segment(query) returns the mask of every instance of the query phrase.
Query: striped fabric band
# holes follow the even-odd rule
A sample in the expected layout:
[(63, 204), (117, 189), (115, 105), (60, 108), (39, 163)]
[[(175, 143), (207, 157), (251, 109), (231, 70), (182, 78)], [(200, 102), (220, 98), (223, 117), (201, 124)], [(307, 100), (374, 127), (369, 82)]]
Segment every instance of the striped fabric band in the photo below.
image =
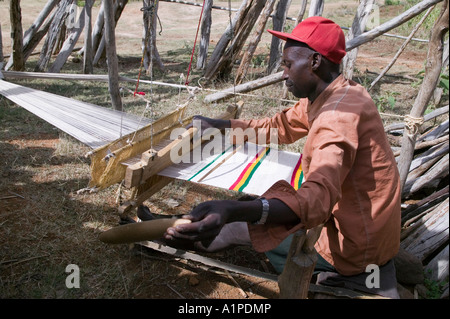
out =
[(292, 187), (294, 187), (295, 190), (298, 190), (300, 188), (303, 178), (303, 174), (301, 162), (302, 160), (302, 155), (300, 155), (300, 157), (294, 169), (291, 177), (291, 181), (290, 183)]
[(225, 150), (219, 155), (216, 157), (210, 162), (201, 169), (196, 173), (187, 180), (190, 181), (206, 169), (210, 166), (215, 162), (229, 150), (234, 146), (232, 145)]
[(243, 190), (248, 184), (253, 175), (258, 168), (262, 162), (270, 152), (270, 148), (268, 147), (264, 147), (255, 157), (245, 168), (241, 173), (238, 178), (232, 185), (232, 186), (228, 189), (237, 191), (242, 192)]

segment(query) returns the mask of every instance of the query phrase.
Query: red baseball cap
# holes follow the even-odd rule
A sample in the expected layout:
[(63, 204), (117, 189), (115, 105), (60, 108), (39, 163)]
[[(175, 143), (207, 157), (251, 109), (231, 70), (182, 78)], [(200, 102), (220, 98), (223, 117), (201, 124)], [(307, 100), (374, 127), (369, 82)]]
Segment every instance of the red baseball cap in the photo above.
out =
[(290, 34), (272, 30), (266, 30), (275, 36), (285, 41), (289, 39), (301, 42), (307, 44), (312, 49), (318, 52), (332, 62), (337, 64), (341, 64), (342, 58), (346, 55), (345, 37), (343, 32), (339, 25), (328, 19), (318, 16), (314, 16), (306, 19), (301, 22), (294, 28)]

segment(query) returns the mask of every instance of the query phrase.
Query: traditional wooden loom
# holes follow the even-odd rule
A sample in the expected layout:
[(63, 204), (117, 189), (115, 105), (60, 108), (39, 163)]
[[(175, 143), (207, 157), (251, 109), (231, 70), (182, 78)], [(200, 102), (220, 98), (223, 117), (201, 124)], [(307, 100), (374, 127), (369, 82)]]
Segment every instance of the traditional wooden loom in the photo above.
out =
[[(302, 183), (301, 155), (247, 143), (243, 146), (226, 145), (226, 141), (221, 139), (225, 148), (220, 152), (211, 152), (199, 162), (175, 164), (172, 162), (191, 157), (193, 152), (200, 147), (202, 151), (209, 146), (201, 140), (193, 138), (197, 130), (194, 126), (186, 130), (174, 140), (169, 139), (171, 132), (175, 129), (185, 127), (192, 122), (192, 118), (184, 117), (188, 102), (160, 119), (153, 122), (146, 119), (18, 85), (0, 79), (0, 94), (94, 149), (89, 154), (91, 161), (91, 179), (87, 188), (91, 191), (100, 191), (114, 184), (121, 183), (132, 190), (131, 196), (118, 207), (121, 218), (126, 217), (133, 210), (169, 183), (175, 178), (260, 195), (277, 180), (284, 179), (297, 189)], [(150, 238), (146, 238), (149, 230), (144, 222), (114, 227), (117, 231), (126, 233), (126, 239), (121, 238), (115, 243), (135, 242), (152, 249), (237, 273), (278, 281), (281, 298), (307, 298), (309, 293), (350, 298), (367, 298), (366, 295), (345, 289), (319, 286), (309, 283), (317, 257), (313, 247), (321, 231), (321, 226), (306, 232), (295, 234), (290, 250), (285, 269), (279, 277), (243, 267), (233, 265), (166, 246), (149, 240), (175, 223), (175, 220), (167, 220), (158, 224), (159, 230), (152, 226), (150, 230)], [(225, 119), (238, 118), (241, 111), (242, 101), (229, 107), (219, 118)], [(256, 172), (263, 173), (252, 185), (251, 179)], [(137, 236), (130, 236), (129, 226), (133, 227), (131, 234), (140, 229)], [(177, 150), (174, 157), (173, 149)]]
[[(58, 128), (93, 149), (88, 154), (91, 160), (91, 178), (86, 190), (96, 192), (118, 183), (123, 183), (126, 187), (133, 188), (132, 195), (124, 204), (119, 207), (119, 211), (122, 215), (127, 214), (134, 208), (170, 182), (172, 178), (157, 175), (158, 172), (171, 165), (170, 156), (170, 150), (186, 143), (191, 143), (194, 132), (193, 128), (172, 142), (168, 140), (172, 130), (183, 127), (192, 122), (192, 118), (186, 118), (185, 113), (188, 102), (179, 106), (172, 112), (153, 122), (146, 118), (142, 118), (122, 112), (79, 101), (0, 80), (0, 94)], [(236, 117), (240, 106), (235, 105), (229, 108), (220, 118), (228, 119)], [(190, 145), (188, 151), (192, 150), (195, 145)]]

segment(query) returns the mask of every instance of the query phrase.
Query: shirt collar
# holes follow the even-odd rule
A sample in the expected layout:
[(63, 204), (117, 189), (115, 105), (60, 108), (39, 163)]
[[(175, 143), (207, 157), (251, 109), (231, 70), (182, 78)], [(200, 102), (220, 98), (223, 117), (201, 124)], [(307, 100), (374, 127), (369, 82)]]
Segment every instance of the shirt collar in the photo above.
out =
[(344, 78), (342, 74), (341, 74), (322, 91), (319, 96), (315, 99), (313, 103), (310, 103), (307, 109), (308, 119), (310, 123), (312, 122), (319, 112), (326, 101), (332, 94), (336, 90), (340, 88), (348, 85), (348, 81)]

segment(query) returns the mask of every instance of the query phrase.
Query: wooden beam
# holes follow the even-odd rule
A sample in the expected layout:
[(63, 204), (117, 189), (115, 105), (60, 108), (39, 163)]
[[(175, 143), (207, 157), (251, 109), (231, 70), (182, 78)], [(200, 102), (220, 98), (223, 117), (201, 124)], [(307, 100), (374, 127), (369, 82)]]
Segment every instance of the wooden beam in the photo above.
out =
[[(168, 145), (156, 152), (155, 150), (150, 149), (143, 153), (140, 161), (127, 167), (124, 182), (125, 187), (131, 188), (139, 185), (144, 182), (149, 178), (164, 169), (173, 164), (174, 160), (181, 158), (185, 154), (201, 144), (201, 138), (194, 142), (193, 137), (197, 132), (197, 128), (192, 127), (184, 132), (179, 138), (173, 141)], [(242, 106), (243, 102), (241, 100), (238, 105), (229, 107), (227, 111), (220, 115), (218, 118), (223, 119), (228, 119), (235, 118)], [(181, 152), (174, 157), (173, 150), (181, 150)], [(188, 119), (186, 124), (189, 124), (192, 120)]]
[(106, 51), (108, 64), (109, 84), (109, 90), (111, 97), (112, 102), (112, 106), (117, 110), (122, 110), (122, 103), (120, 95), (118, 83), (119, 83), (118, 76), (118, 59), (116, 51), (115, 32), (115, 23), (113, 7), (113, 3), (110, 1), (104, 1), (105, 19), (105, 32)]
[(442, 65), (444, 36), (448, 33), (449, 25), (449, 11), (448, 0), (445, 0), (442, 7), (440, 16), (437, 19), (432, 30), (430, 39), (429, 48), (427, 55), (427, 62), (425, 68), (425, 73), (423, 81), (408, 118), (412, 121), (410, 126), (405, 127), (401, 143), (402, 147), (400, 157), (398, 162), (401, 184), (401, 188), (405, 187), (406, 180), (414, 153), (414, 149), (420, 121), (416, 123), (416, 119), (423, 119), (423, 115), (430, 99), (438, 83)]
[(203, 100), (207, 103), (212, 103), (224, 99), (228, 98), (232, 96), (236, 93), (243, 93), (258, 89), (267, 86), (283, 81), (282, 74), (283, 76), (283, 71), (277, 73), (269, 75), (259, 79), (241, 84), (206, 96)]
[(316, 227), (305, 232), (295, 233), (289, 251), (285, 266), (282, 273), (279, 278), (278, 282), (280, 289), (280, 298), (285, 299), (307, 299), (311, 280), (317, 260), (317, 254), (314, 248), (315, 243), (319, 237), (323, 227), (323, 224)]
[(369, 31), (365, 32), (346, 43), (346, 50), (348, 51), (352, 49), (368, 42), (385, 33), (406, 22), (416, 16), (430, 7), (442, 1), (443, 0), (424, 0), (404, 12), (398, 16)]
[[(185, 150), (185, 153), (181, 153), (177, 154), (177, 158), (182, 156), (191, 151), (193, 145), (191, 145), (193, 137), (197, 132), (197, 128), (190, 128), (173, 141), (168, 145), (159, 151), (152, 149), (145, 151), (142, 155), (140, 161), (127, 167), (124, 182), (125, 187), (131, 188), (132, 187), (137, 186), (150, 177), (156, 174), (173, 163), (176, 158), (173, 158), (173, 154), (172, 150), (175, 149)], [(189, 148), (184, 146), (189, 143)]]

